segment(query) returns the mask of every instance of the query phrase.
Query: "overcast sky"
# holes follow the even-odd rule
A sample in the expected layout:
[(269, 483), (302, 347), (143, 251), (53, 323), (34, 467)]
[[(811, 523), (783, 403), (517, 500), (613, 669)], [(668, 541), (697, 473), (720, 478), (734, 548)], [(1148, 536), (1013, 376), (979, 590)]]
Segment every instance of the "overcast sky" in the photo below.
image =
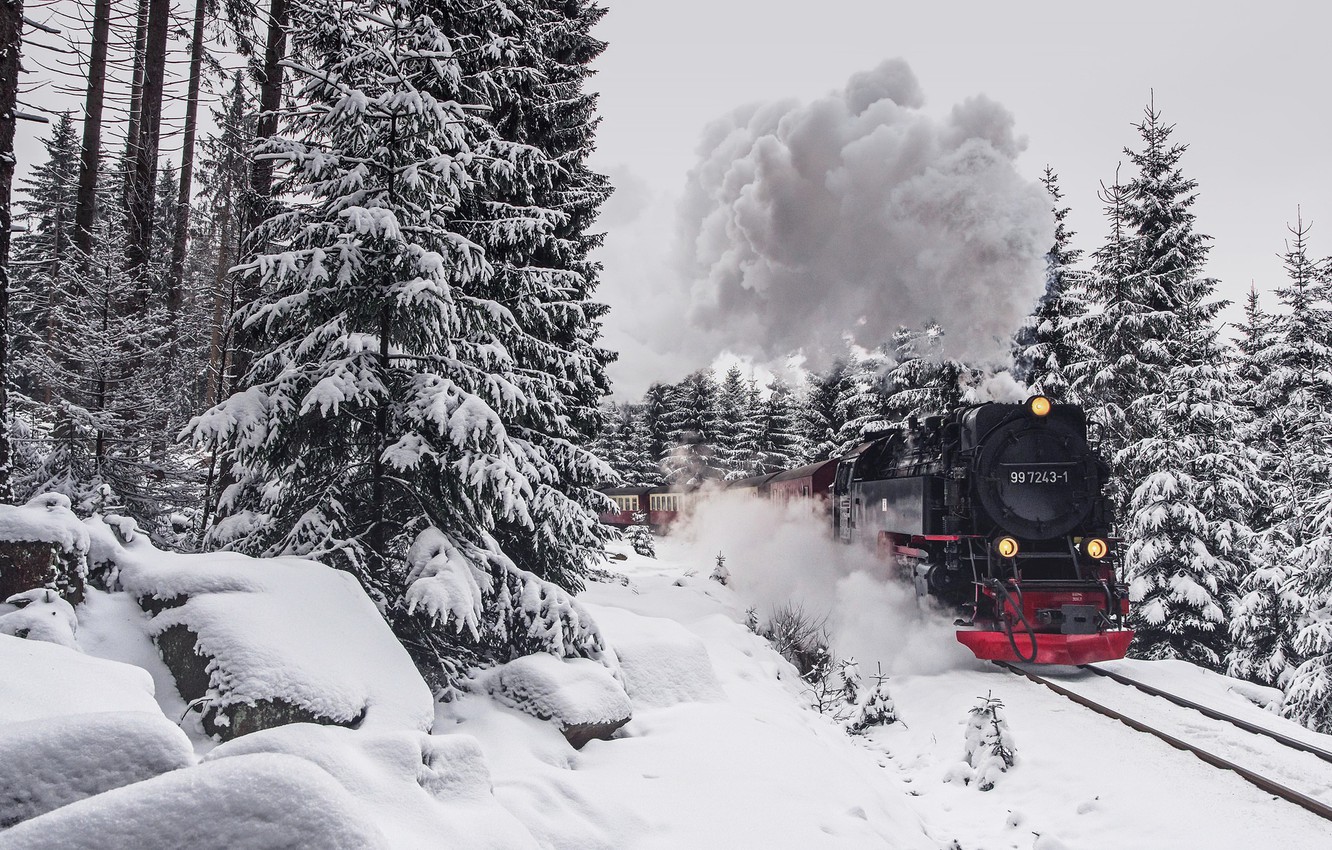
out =
[(944, 122), (956, 105), (979, 93), (1005, 107), (1026, 148), (1012, 159), (1017, 173), (1032, 182), (1048, 162), (1060, 175), (1078, 247), (1093, 250), (1104, 234), (1096, 194), (1100, 181), (1111, 182), (1124, 145), (1138, 145), (1134, 128), (1152, 91), (1165, 120), (1177, 126), (1173, 140), (1190, 145), (1182, 165), (1199, 182), (1198, 227), (1215, 239), (1208, 272), (1222, 280), (1222, 295), (1237, 300), (1253, 280), (1261, 291), (1280, 284), (1285, 223), (1295, 220), (1297, 203), (1315, 223), (1312, 244), (1317, 255), (1332, 254), (1332, 167), (1326, 87), (1332, 78), (1331, 14), (1322, 3), (1124, 2), (1092, 5), (1063, 2), (967, 2), (903, 4), (863, 0), (604, 0), (611, 10), (596, 32), (611, 45), (597, 65), (603, 118), (595, 163), (620, 189), (601, 220), (608, 237), (601, 297), (613, 306), (606, 323), (606, 343), (622, 355), (612, 370), (620, 397), (636, 397), (653, 379), (672, 380), (714, 359), (726, 345), (725, 333), (693, 334), (690, 270), (678, 268), (679, 231), (692, 232), (678, 208), (690, 172), (704, 157), (699, 148), (705, 129), (743, 104), (817, 100), (844, 89), (852, 76), (899, 57), (914, 73), (925, 102), (920, 112)]

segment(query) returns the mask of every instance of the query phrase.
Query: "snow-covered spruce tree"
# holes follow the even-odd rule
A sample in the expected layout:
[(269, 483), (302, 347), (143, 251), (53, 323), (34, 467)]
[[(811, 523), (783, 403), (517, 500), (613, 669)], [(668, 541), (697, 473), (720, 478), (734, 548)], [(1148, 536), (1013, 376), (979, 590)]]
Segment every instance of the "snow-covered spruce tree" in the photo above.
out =
[(889, 725), (898, 721), (895, 706), (888, 688), (888, 677), (884, 675), (880, 667), (872, 678), (874, 683), (868, 692), (868, 696), (860, 703), (847, 728), (850, 734), (862, 734), (872, 727)]
[(512, 313), (499, 338), (520, 367), (516, 387), (528, 400), (504, 422), (509, 435), (542, 459), (530, 481), (534, 492), (523, 520), (500, 517), (495, 533), (505, 552), (521, 567), (574, 590), (609, 535), (595, 517), (607, 506), (595, 486), (604, 476), (604, 468), (586, 444), (600, 429), (600, 398), (610, 393), (604, 367), (614, 356), (597, 345), (604, 306), (591, 300), (601, 268), (588, 255), (603, 239), (590, 229), (598, 209), (611, 192), (607, 178), (588, 167), (598, 120), (595, 94), (584, 90), (594, 60), (606, 46), (589, 32), (605, 11), (589, 0), (503, 0), (479, 4), (452, 0), (428, 0), (424, 3), (451, 38), (467, 98), (490, 107), (486, 123), (491, 132), (478, 137), (475, 152), (498, 163), (485, 182), (462, 196), (457, 225), (459, 232), (482, 248), (492, 270), (476, 290)]
[[(1155, 388), (1157, 371), (1161, 364), (1160, 338), (1167, 332), (1165, 311), (1149, 303), (1136, 266), (1137, 237), (1127, 221), (1131, 190), (1120, 182), (1117, 171), (1115, 184), (1100, 191), (1108, 231), (1104, 243), (1093, 253), (1093, 268), (1086, 278), (1089, 311), (1070, 325), (1077, 351), (1085, 356), (1069, 365), (1067, 372), (1073, 376), (1073, 392), (1086, 403), (1090, 420), (1098, 426), (1105, 454), (1113, 459), (1116, 452), (1145, 435), (1145, 431), (1129, 419), (1127, 409), (1132, 400)], [(1136, 485), (1116, 470), (1106, 489), (1122, 522), (1127, 502)]]
[(1004, 704), (998, 699), (987, 693), (970, 711), (966, 739), (966, 760), (974, 771), (974, 779), (979, 790), (986, 791), (993, 789), (1000, 775), (1016, 764), (1016, 757), (1013, 736), (1000, 712)]
[(1128, 187), (1129, 202), (1122, 206), (1122, 224), (1132, 232), (1132, 252), (1123, 268), (1110, 256), (1100, 260), (1109, 272), (1101, 289), (1114, 295), (1118, 313), (1114, 323), (1141, 354), (1127, 353), (1106, 365), (1119, 381), (1110, 396), (1117, 408), (1106, 421), (1114, 438), (1116, 474), (1128, 498), (1120, 515), (1129, 543), (1125, 558), (1137, 634), (1133, 652), (1141, 658), (1177, 657), (1220, 670), (1228, 647), (1225, 610), (1243, 576), (1249, 572), (1253, 537), (1249, 524), (1258, 469), (1240, 439), (1244, 411), (1236, 404), (1236, 383), (1214, 321), (1224, 302), (1210, 302), (1216, 283), (1202, 275), (1210, 239), (1194, 230), (1196, 182), (1184, 176), (1179, 164), (1186, 147), (1168, 141), (1172, 132), (1152, 103), (1137, 127), (1144, 143), (1141, 152), (1126, 151), (1138, 171)]
[(27, 416), (35, 414), (27, 402), (49, 405), (66, 381), (56, 373), (64, 366), (63, 353), (73, 340), (63, 324), (71, 293), (66, 293), (70, 254), (73, 244), (74, 210), (77, 190), (79, 149), (72, 118), (67, 111), (58, 118), (48, 138), (43, 140), (48, 159), (34, 168), (28, 178), (20, 183), (19, 192), (27, 226), (23, 232), (14, 234), (10, 263), (8, 377), (17, 393), (10, 402)]
[(888, 399), (891, 394), (891, 374), (896, 365), (885, 345), (851, 359), (849, 373), (837, 401), (838, 415), (844, 421), (837, 435), (838, 454), (847, 452), (860, 443), (866, 433), (895, 423)]
[(717, 462), (727, 480), (736, 480), (753, 475), (754, 448), (746, 429), (754, 414), (751, 403), (750, 388), (738, 366), (732, 366), (726, 373), (719, 385), (717, 398), (716, 451)]
[(642, 408), (640, 412), (648, 440), (644, 454), (646, 460), (657, 468), (658, 482), (664, 481), (663, 463), (670, 449), (670, 399), (672, 388), (669, 384), (653, 382), (644, 393)]
[[(335, 3), (329, 0), (293, 8), (290, 29), (296, 104), (261, 154), (278, 165), (290, 206), (263, 223), (263, 242), (273, 248), (241, 264), (265, 294), (239, 316), (253, 331), (259, 347), (240, 390), (193, 422), (194, 438), (228, 453), (236, 481), (221, 494), (219, 523), (210, 530), (213, 543), (263, 555), (296, 554), (322, 558), (355, 574), (376, 600), (418, 663), (437, 685), (446, 685), (469, 663), (541, 650), (598, 657), (600, 635), (564, 591), (517, 567), (498, 539), (501, 528), (528, 527), (549, 508), (542, 485), (559, 473), (548, 446), (529, 438), (528, 425), (544, 414), (530, 409), (552, 397), (536, 385), (555, 376), (523, 368), (507, 345), (525, 334), (513, 311), (485, 296), (495, 271), (478, 244), (459, 233), (455, 223), (464, 195), (503, 184), (544, 158), (527, 146), (502, 143), (466, 101), (452, 43), (429, 14), (402, 2)], [(524, 216), (510, 224), (515, 237), (534, 232), (544, 218)], [(577, 558), (587, 542), (574, 538), (568, 549)]]
[(1132, 495), (1125, 533), (1130, 542), (1124, 561), (1130, 580), (1136, 657), (1179, 658), (1220, 670), (1230, 646), (1226, 612), (1242, 580), (1253, 570), (1256, 539), (1248, 524), (1257, 496), (1258, 466), (1240, 436), (1244, 413), (1236, 402), (1237, 381), (1226, 360), (1213, 319), (1224, 303), (1201, 301), (1214, 287), (1213, 281), (1200, 278), (1180, 289), (1182, 301), (1171, 342), (1173, 363), (1160, 390), (1131, 404), (1130, 413), (1147, 427), (1151, 434), (1120, 452), (1120, 463), (1130, 468), (1150, 470)]
[(1032, 315), (1027, 318), (1014, 339), (1014, 372), (1017, 379), (1057, 401), (1074, 403), (1078, 400), (1066, 370), (1069, 364), (1086, 359), (1086, 353), (1073, 348), (1080, 340), (1071, 328), (1086, 311), (1075, 266), (1081, 259), (1082, 251), (1070, 247), (1073, 234), (1064, 222), (1072, 210), (1059, 204), (1064, 197), (1053, 169), (1047, 165), (1042, 181), (1052, 200), (1055, 223), (1054, 243), (1046, 256), (1046, 287)]
[(846, 424), (846, 411), (843, 402), (853, 392), (852, 381), (855, 360), (849, 354), (834, 360), (824, 372), (808, 374), (802, 415), (804, 435), (807, 451), (806, 462), (816, 462), (835, 456), (841, 444), (840, 436)]
[(963, 400), (963, 380), (974, 384), (980, 372), (966, 363), (941, 356), (943, 328), (934, 322), (929, 322), (920, 330), (901, 328), (895, 333), (893, 343), (897, 364), (887, 376), (888, 391), (887, 410), (891, 420), (902, 422), (913, 416), (921, 418), (951, 410)]
[(1283, 589), (1293, 589), (1298, 595), (1297, 605), (1303, 612), (1295, 637), (1294, 648), (1302, 662), (1289, 674), (1282, 714), (1318, 732), (1332, 733), (1332, 489), (1324, 489), (1309, 507), (1311, 514), (1307, 541), (1290, 552), (1294, 565), (1293, 576)]
[(614, 474), (597, 483), (604, 485), (610, 485), (619, 483), (617, 479), (623, 480), (623, 474), (628, 433), (631, 427), (630, 414), (627, 405), (618, 405), (606, 403), (602, 413), (602, 425), (591, 446), (591, 451), (606, 464)]
[(798, 429), (797, 408), (788, 385), (780, 379), (775, 379), (769, 390), (768, 397), (759, 401), (752, 444), (755, 458), (753, 474), (767, 474), (795, 468), (800, 465), (804, 456), (803, 441)]
[(1251, 524), (1261, 532), (1254, 558), (1254, 568), (1245, 578), (1232, 613), (1231, 630), (1234, 645), (1229, 660), (1229, 673), (1286, 689), (1304, 658), (1296, 647), (1296, 635), (1307, 610), (1300, 580), (1307, 556), (1317, 556), (1318, 547), (1304, 548), (1317, 538), (1316, 509), (1309, 508), (1326, 488), (1332, 473), (1325, 450), (1332, 426), (1327, 419), (1327, 377), (1322, 364), (1328, 352), (1328, 321), (1332, 314), (1318, 264), (1308, 255), (1308, 226), (1298, 217), (1283, 257), (1288, 282), (1276, 292), (1288, 314), (1278, 320), (1261, 310), (1256, 292), (1251, 288), (1238, 341), (1237, 375), (1244, 382), (1250, 403), (1245, 440), (1258, 459), (1262, 486)]
[(666, 423), (670, 434), (670, 452), (663, 462), (665, 477), (670, 484), (691, 488), (724, 478), (725, 471), (716, 455), (718, 428), (718, 387), (711, 370), (700, 370), (689, 375), (673, 388), (667, 399)]

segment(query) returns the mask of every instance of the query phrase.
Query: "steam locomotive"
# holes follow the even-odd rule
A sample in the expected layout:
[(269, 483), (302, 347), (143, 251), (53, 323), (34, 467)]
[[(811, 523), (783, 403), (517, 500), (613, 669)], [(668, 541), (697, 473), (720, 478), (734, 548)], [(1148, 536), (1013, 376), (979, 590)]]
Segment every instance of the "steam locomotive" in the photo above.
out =
[[(949, 414), (909, 420), (904, 426), (866, 435), (866, 441), (842, 457), (775, 474), (731, 482), (727, 487), (774, 500), (814, 499), (827, 506), (834, 534), (842, 543), (870, 548), (925, 594), (959, 610), (957, 639), (979, 658), (1045, 664), (1079, 664), (1124, 657), (1134, 633), (1124, 626), (1128, 610), (1127, 587), (1117, 579), (1117, 541), (1111, 537), (1112, 515), (1103, 491), (1109, 468), (1089, 444), (1085, 412), (1078, 406), (1053, 403), (1042, 395), (1020, 404), (987, 403), (957, 408)], [(613, 494), (622, 511), (602, 518), (617, 525), (633, 521), (630, 502), (638, 498), (621, 489)], [(677, 494), (669, 514), (652, 512), (653, 525), (667, 527), (677, 511), (691, 508), (694, 494)], [(654, 509), (669, 503), (661, 488), (653, 488), (650, 497)]]
[(1128, 609), (1127, 588), (1116, 579), (1116, 541), (1110, 537), (1111, 510), (1103, 491), (1109, 468), (1088, 444), (1086, 415), (1079, 406), (1052, 403), (1042, 395), (1021, 404), (980, 403), (874, 435), (838, 461), (832, 488), (832, 524), (840, 541), (874, 548), (916, 584), (917, 590), (963, 610), (957, 638), (979, 658), (1049, 664), (1078, 664), (1124, 657), (1134, 633), (1124, 627)]

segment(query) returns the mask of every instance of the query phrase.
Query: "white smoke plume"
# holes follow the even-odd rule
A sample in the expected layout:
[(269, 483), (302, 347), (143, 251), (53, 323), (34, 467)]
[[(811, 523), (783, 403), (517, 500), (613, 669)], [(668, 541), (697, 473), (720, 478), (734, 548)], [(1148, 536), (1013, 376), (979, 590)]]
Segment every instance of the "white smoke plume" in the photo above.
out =
[(713, 348), (769, 361), (799, 351), (817, 368), (841, 347), (844, 334), (868, 349), (888, 340), (898, 326), (918, 327), (932, 319), (945, 329), (941, 356), (991, 362), (1007, 361), (1010, 337), (1043, 290), (1044, 260), (1053, 232), (1049, 201), (1040, 185), (1020, 176), (1013, 163), (1025, 144), (1014, 132), (1014, 118), (1004, 107), (980, 95), (964, 101), (941, 120), (924, 113), (921, 88), (906, 62), (889, 59), (874, 70), (853, 76), (843, 89), (811, 103), (782, 102), (744, 107), (712, 125), (706, 132), (681, 205), (682, 261), (689, 284), (687, 316), (708, 341), (676, 336), (683, 349)]
[(814, 618), (825, 618), (834, 655), (856, 658), (862, 670), (873, 671), (880, 662), (887, 674), (929, 673), (977, 663), (969, 651), (956, 642), (952, 614), (939, 611), (928, 601), (917, 601), (913, 586), (890, 575), (889, 566), (867, 550), (834, 542), (828, 517), (801, 500), (783, 504), (732, 491), (711, 492), (677, 528), (660, 541), (662, 555), (710, 568), (718, 552), (724, 554), (731, 586), (746, 604), (754, 605), (763, 623), (781, 606), (797, 605)]

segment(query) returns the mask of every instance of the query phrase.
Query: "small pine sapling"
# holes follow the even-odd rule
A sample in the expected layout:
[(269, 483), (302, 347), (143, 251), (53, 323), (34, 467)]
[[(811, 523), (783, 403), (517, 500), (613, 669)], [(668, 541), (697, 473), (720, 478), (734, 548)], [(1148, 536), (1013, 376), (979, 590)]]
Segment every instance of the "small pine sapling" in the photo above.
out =
[(644, 557), (655, 558), (656, 554), (654, 537), (650, 527), (646, 525), (631, 525), (626, 532), (627, 539), (637, 554)]
[(724, 586), (728, 584), (730, 576), (729, 572), (725, 566), (726, 558), (720, 551), (716, 557), (716, 561), (714, 569), (709, 578), (718, 582)]
[(974, 778), (980, 791), (987, 791), (993, 788), (999, 776), (1015, 764), (1015, 750), (1012, 735), (1005, 720), (999, 714), (1004, 704), (988, 692), (970, 711), (966, 742), (966, 760), (974, 771)]
[(841, 691), (842, 697), (846, 704), (853, 708), (859, 705), (862, 686), (862, 681), (857, 662), (852, 658), (843, 659), (838, 662), (838, 671), (842, 684)]
[(874, 684), (864, 702), (860, 704), (854, 717), (848, 727), (848, 732), (855, 734), (862, 734), (870, 728), (876, 726), (884, 726), (898, 722), (894, 704), (887, 686), (887, 676), (883, 674), (880, 666), (873, 677)]
[(752, 634), (760, 634), (760, 623), (756, 607), (751, 605), (746, 612), (746, 626)]

